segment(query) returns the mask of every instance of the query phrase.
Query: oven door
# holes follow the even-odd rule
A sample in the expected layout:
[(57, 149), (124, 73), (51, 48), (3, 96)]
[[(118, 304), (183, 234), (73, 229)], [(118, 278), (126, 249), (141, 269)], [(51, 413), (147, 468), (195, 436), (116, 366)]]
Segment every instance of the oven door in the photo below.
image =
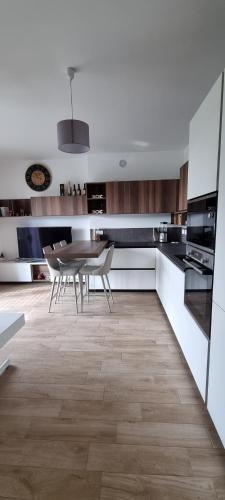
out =
[(212, 299), (213, 276), (213, 272), (209, 269), (193, 261), (185, 261), (188, 266), (185, 271), (185, 284), (184, 303), (206, 336), (210, 339), (211, 323)]

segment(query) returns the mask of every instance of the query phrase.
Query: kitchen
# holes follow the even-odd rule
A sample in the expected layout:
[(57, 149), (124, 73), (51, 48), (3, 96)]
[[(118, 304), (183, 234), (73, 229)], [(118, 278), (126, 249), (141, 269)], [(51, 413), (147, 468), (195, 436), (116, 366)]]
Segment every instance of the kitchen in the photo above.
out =
[[(96, 120), (89, 131), (94, 150), (84, 154), (56, 153), (56, 126), (64, 112), (63, 106), (51, 111), (51, 123), (41, 106), (36, 108), (38, 124), (44, 115), (51, 131), (47, 140), (39, 128), (35, 143), (35, 124), (26, 154), (20, 151), (20, 128), (14, 136), (15, 154), (0, 155), (1, 182), (0, 187), (0, 327), (0, 428), (0, 498), (80, 499), (95, 500), (141, 499), (218, 500), (225, 496), (225, 395), (224, 391), (225, 315), (224, 267), (225, 151), (224, 56), (215, 39), (208, 55), (210, 61), (217, 57), (217, 66), (209, 68), (204, 61), (204, 51), (210, 37), (214, 9), (206, 0), (207, 33), (200, 30), (202, 9), (192, 3), (193, 12), (182, 2), (197, 41), (197, 34), (204, 43), (199, 49), (205, 73), (200, 75), (194, 64), (195, 50), (185, 73), (183, 62), (177, 64), (172, 29), (187, 28), (186, 19), (180, 8), (169, 13), (164, 1), (155, 5), (131, 6), (134, 17), (128, 20), (126, 8), (120, 12), (127, 38), (131, 36), (131, 20), (141, 15), (144, 32), (148, 33), (143, 6), (161, 24), (160, 3), (171, 30), (168, 40), (172, 40), (174, 62), (177, 81), (185, 76), (186, 86), (177, 85), (175, 100), (170, 79), (166, 80), (178, 123), (174, 123), (173, 107), (161, 106), (158, 66), (155, 68), (157, 85), (150, 93), (157, 102), (157, 116), (150, 120), (144, 109), (145, 87), (142, 101), (139, 94), (141, 115), (147, 126), (139, 124), (137, 134), (133, 117), (138, 114), (136, 101), (131, 115), (122, 89), (117, 87), (114, 67), (112, 88), (101, 85), (102, 104), (107, 91), (117, 112), (116, 119), (111, 105), (112, 122), (117, 134), (115, 138), (106, 118), (104, 104), (99, 112), (110, 147), (106, 152), (104, 141), (100, 142), (96, 107), (93, 115), (79, 103), (81, 117), (86, 114)], [(104, 290), (101, 274), (81, 274), (82, 266), (102, 268), (112, 247), (113, 255), (108, 276), (110, 285)], [(84, 65), (71, 83), (84, 100), (87, 93), (90, 108), (93, 95), (85, 81)], [(67, 266), (70, 274), (59, 275), (55, 300), (49, 264), (52, 258), (58, 260), (56, 266)], [(31, 27), (34, 21), (33, 12), (51, 24), (48, 11), (27, 5)], [(222, 40), (225, 11), (218, 0), (216, 24)], [(124, 51), (121, 21), (110, 12)], [(129, 147), (123, 127), (123, 116), (135, 139)], [(104, 68), (97, 60), (92, 83), (98, 97), (96, 73)], [(56, 90), (64, 100), (63, 74), (58, 86), (55, 68)], [(140, 91), (143, 83), (134, 78), (129, 90), (135, 95), (135, 84)], [(121, 114), (112, 97), (116, 90), (121, 109), (123, 96), (124, 108)], [(71, 287), (72, 259), (79, 268)], [(111, 50), (117, 42), (108, 32)], [(62, 129), (58, 136), (58, 150), (62, 145)], [(161, 142), (158, 147), (156, 137), (159, 125)], [(93, 11), (93, 27), (100, 27)], [(55, 96), (49, 92), (49, 103), (55, 103)], [(85, 13), (84, 5), (77, 5), (78, 11)], [(52, 80), (50, 68), (46, 85)], [(183, 44), (183, 55), (190, 46)], [(100, 1), (95, 0), (99, 16)], [(2, 132), (6, 152), (8, 143)], [(135, 43), (143, 48), (140, 37)], [(36, 92), (42, 92), (37, 80)], [(41, 45), (48, 35), (44, 31)], [(174, 9), (177, 1), (169, 0)], [(153, 83), (150, 73), (146, 81)], [(121, 83), (125, 76), (121, 68)], [(55, 245), (65, 240), (65, 245)]]

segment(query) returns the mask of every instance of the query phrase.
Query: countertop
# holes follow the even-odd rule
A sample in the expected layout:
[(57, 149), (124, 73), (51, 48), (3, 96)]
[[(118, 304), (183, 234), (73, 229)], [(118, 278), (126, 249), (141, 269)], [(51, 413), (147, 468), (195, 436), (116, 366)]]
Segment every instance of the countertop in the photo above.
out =
[[(186, 255), (186, 244), (178, 242), (171, 243), (149, 242), (132, 242), (115, 242), (115, 248), (156, 248), (171, 260), (177, 267), (183, 271), (185, 271), (186, 265), (182, 260), (182, 256)], [(113, 242), (109, 242), (109, 244), (111, 243)]]

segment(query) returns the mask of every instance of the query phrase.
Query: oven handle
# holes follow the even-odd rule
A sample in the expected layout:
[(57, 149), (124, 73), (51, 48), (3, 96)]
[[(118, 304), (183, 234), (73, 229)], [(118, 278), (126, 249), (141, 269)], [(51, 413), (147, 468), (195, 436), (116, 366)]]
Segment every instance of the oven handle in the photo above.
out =
[(195, 266), (192, 262), (188, 261), (187, 261), (184, 257), (183, 262), (196, 272), (201, 275), (212, 275), (212, 271), (211, 270), (206, 268), (200, 269)]

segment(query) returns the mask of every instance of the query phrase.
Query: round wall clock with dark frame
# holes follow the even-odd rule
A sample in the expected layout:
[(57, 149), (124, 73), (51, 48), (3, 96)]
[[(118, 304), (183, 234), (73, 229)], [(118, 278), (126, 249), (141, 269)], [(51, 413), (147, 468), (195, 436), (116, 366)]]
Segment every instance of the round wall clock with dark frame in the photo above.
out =
[(26, 172), (25, 177), (27, 184), (32, 190), (40, 192), (46, 190), (49, 186), (51, 182), (51, 176), (49, 171), (46, 167), (42, 165), (35, 164), (28, 167), (28, 168)]

